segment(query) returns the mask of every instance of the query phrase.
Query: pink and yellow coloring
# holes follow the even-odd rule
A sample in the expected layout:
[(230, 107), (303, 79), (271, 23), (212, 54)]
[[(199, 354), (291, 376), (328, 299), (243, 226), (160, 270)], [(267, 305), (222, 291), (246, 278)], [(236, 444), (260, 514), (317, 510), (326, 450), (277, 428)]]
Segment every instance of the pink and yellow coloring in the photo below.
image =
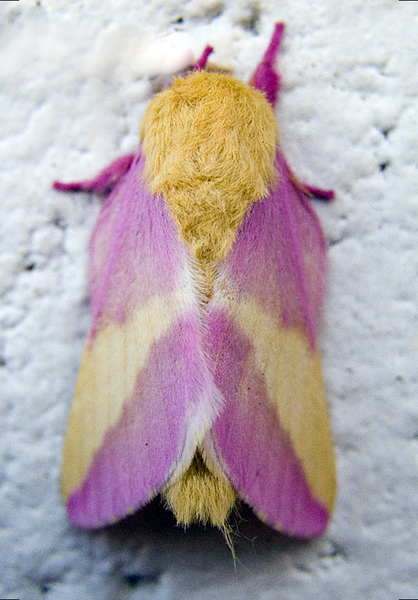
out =
[(284, 26), (278, 23), (267, 52), (248, 85), (230, 76), (195, 69), (152, 100), (141, 125), (141, 145), (136, 155), (120, 158), (94, 180), (71, 184), (54, 184), (56, 189), (113, 190), (104, 203), (90, 242), (90, 284), (92, 323), (81, 364), (65, 442), (61, 487), (72, 524), (93, 529), (124, 518), (160, 493), (180, 523), (207, 522), (227, 530), (228, 516), (239, 499), (249, 504), (263, 521), (289, 535), (313, 539), (325, 530), (333, 508), (336, 487), (335, 462), (319, 353), (316, 340), (326, 272), (326, 244), (317, 218), (310, 206), (310, 196), (333, 197), (332, 193), (300, 184), (290, 171), (280, 149), (274, 110), (280, 80), (273, 67)]

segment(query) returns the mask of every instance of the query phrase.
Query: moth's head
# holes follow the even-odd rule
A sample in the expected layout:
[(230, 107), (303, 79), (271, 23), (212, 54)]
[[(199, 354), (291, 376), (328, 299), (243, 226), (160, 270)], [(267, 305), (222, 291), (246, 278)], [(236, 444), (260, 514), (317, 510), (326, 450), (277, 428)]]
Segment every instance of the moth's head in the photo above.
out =
[(262, 93), (231, 76), (203, 71), (197, 71), (184, 78), (174, 80), (173, 85), (152, 100), (141, 124), (140, 135), (146, 160), (146, 173), (152, 192), (166, 195), (175, 188), (191, 189), (203, 182), (210, 182), (221, 190), (225, 187), (235, 186), (237, 193), (247, 195), (256, 200), (267, 195), (269, 186), (275, 176), (275, 154), (278, 141), (278, 130), (272, 108)]

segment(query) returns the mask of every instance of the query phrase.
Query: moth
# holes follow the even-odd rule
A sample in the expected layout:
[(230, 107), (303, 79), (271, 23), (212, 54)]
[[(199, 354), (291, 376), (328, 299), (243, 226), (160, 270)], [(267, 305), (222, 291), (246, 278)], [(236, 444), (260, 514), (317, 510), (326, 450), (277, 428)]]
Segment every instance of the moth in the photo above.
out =
[(62, 474), (62, 491), (71, 523), (82, 528), (97, 528), (124, 518), (160, 494), (180, 524), (209, 523), (228, 531), (228, 517), (239, 499), (248, 504), (262, 520), (281, 532), (306, 539), (323, 534), (333, 509), (336, 487), (335, 461), (317, 339), (318, 321), (323, 300), (326, 270), (326, 243), (317, 217), (310, 205), (311, 197), (333, 198), (333, 192), (302, 185), (290, 170), (281, 151), (274, 113), (280, 82), (274, 63), (285, 25), (276, 25), (269, 47), (248, 85), (229, 75), (206, 72), (204, 68), (210, 47), (193, 70), (153, 98), (140, 127), (140, 145), (136, 154), (119, 158), (93, 180), (67, 184), (55, 182), (55, 189), (101, 191), (113, 189), (103, 205), (90, 241), (90, 286), (92, 321), (81, 363), (65, 441)]

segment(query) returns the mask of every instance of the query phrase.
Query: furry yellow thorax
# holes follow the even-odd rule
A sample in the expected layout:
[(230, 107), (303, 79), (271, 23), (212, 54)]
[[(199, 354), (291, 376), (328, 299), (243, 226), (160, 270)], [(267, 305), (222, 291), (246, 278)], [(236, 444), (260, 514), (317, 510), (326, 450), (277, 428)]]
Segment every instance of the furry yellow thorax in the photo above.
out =
[(269, 186), (274, 180), (275, 147), (278, 142), (278, 130), (272, 109), (263, 94), (231, 76), (200, 71), (181, 79), (176, 79), (171, 87), (156, 96), (148, 107), (141, 126), (140, 135), (146, 160), (146, 174), (152, 194), (161, 194), (166, 198), (182, 237), (204, 269), (226, 255), (233, 242), (236, 231), (252, 202), (259, 200), (267, 195)]

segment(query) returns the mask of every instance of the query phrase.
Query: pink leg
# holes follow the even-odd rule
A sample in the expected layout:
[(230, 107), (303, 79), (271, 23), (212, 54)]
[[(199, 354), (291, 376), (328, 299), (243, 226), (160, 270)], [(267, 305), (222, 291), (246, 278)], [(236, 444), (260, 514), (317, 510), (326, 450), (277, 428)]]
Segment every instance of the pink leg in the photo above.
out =
[(116, 184), (119, 180), (129, 169), (135, 154), (130, 154), (119, 158), (114, 161), (106, 168), (101, 171), (95, 178), (79, 182), (63, 183), (56, 181), (53, 184), (53, 188), (62, 191), (81, 191), (104, 192), (109, 192)]
[(287, 170), (289, 178), (297, 188), (299, 188), (302, 192), (308, 196), (313, 197), (324, 200), (332, 200), (336, 197), (332, 190), (326, 190), (305, 184), (299, 181), (300, 180), (296, 177), (287, 164), (286, 165)]
[(320, 199), (327, 200), (331, 200), (335, 198), (335, 194), (334, 191), (330, 190), (323, 190), (323, 189), (303, 184), (304, 188), (313, 196)]
[(263, 92), (270, 103), (274, 107), (276, 103), (280, 85), (280, 77), (274, 68), (274, 62), (282, 40), (284, 28), (284, 23), (276, 23), (276, 25), (271, 40), (262, 60), (257, 67), (250, 80), (250, 85)]
[(209, 46), (206, 46), (201, 56), (195, 64), (190, 68), (190, 72), (192, 72), (204, 69), (206, 65), (208, 57), (213, 53), (213, 47)]

